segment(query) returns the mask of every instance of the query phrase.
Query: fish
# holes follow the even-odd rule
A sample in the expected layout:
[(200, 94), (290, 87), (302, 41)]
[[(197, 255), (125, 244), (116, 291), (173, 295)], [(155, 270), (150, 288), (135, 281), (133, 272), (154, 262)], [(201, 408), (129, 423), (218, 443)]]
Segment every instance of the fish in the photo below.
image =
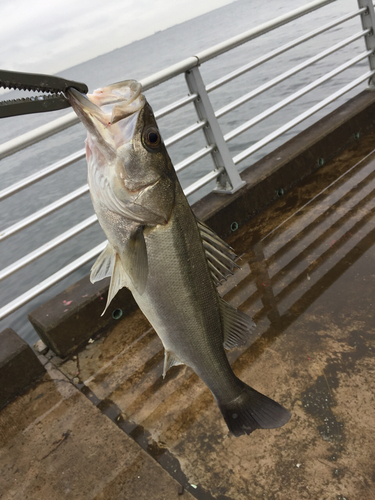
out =
[(224, 351), (245, 344), (255, 325), (250, 317), (223, 300), (218, 292), (218, 286), (236, 267), (235, 254), (231, 247), (204, 223), (196, 218), (184, 194), (162, 138), (151, 107), (142, 92), (142, 85), (134, 80), (126, 80), (97, 90), (87, 96), (72, 88), (65, 93), (75, 112), (87, 130), (86, 149), (88, 180), (92, 202), (100, 224), (108, 240), (107, 245), (91, 269), (90, 279), (93, 283), (107, 277), (111, 277), (106, 308), (120, 289), (126, 286), (160, 338), (165, 350), (163, 378), (171, 367), (184, 364), (192, 368), (211, 391), (231, 434), (240, 436), (261, 428), (268, 429), (280, 427), (287, 423), (291, 415), (287, 409), (243, 382), (234, 373)]

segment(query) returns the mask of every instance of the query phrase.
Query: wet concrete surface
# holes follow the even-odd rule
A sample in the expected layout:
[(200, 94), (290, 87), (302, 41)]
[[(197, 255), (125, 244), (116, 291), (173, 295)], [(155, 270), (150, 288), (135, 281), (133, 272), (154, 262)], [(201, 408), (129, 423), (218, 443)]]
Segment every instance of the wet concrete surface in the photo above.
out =
[[(46, 366), (48, 372), (40, 383), (6, 407), (0, 414), (0, 500), (16, 499), (33, 500), (61, 500), (62, 498), (102, 500), (115, 499), (127, 500), (140, 499), (151, 499), (166, 500), (178, 498), (181, 485), (169, 476), (165, 470), (101, 412), (50, 363)], [(186, 498), (192, 498), (189, 494), (185, 493)]]
[[(8, 417), (0, 449), (0, 477), (4, 478), (0, 498), (141, 498), (142, 489), (152, 484), (165, 484), (165, 493), (150, 492), (148, 498), (177, 498), (176, 484), (187, 498), (227, 500), (285, 500), (289, 499), (350, 500), (375, 498), (375, 327), (374, 318), (375, 284), (375, 166), (374, 135), (370, 137), (318, 171), (232, 234), (228, 241), (241, 257), (241, 269), (219, 289), (225, 299), (254, 318), (257, 328), (246, 346), (227, 353), (235, 373), (249, 385), (280, 402), (293, 413), (290, 422), (281, 429), (255, 431), (249, 436), (234, 437), (230, 435), (210, 392), (190, 368), (174, 366), (162, 380), (163, 351), (161, 341), (138, 309), (121, 319), (110, 332), (94, 339), (77, 355), (62, 363), (57, 359), (58, 368), (78, 389), (65, 382), (72, 394), (54, 410), (61, 398), (55, 384), (46, 405), (27, 420), (29, 409), (45, 401), (30, 394), (24, 404), (21, 397), (6, 408)], [(88, 485), (74, 486), (67, 492), (62, 473), (82, 460), (81, 471), (88, 471)], [(144, 461), (150, 472), (137, 490), (136, 460)], [(18, 467), (27, 487), (16, 486)], [(25, 424), (15, 423), (19, 414)], [(53, 435), (47, 445), (45, 434)], [(33, 391), (45, 391), (42, 384)], [(28, 474), (26, 463), (35, 471)]]

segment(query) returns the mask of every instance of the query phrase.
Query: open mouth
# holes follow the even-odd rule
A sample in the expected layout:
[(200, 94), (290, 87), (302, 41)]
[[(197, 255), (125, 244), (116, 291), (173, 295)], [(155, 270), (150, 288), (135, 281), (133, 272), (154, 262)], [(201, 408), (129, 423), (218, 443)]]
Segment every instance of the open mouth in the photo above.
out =
[(90, 134), (97, 138), (99, 142), (105, 141), (106, 145), (116, 149), (120, 146), (132, 139), (136, 124), (139, 112), (144, 106), (146, 101), (142, 93), (142, 88), (141, 84), (134, 80), (128, 80), (95, 90), (93, 94), (85, 95), (72, 88), (67, 89), (66, 95), (70, 102), (74, 110)]
[(140, 83), (134, 80), (128, 80), (95, 90), (93, 94), (84, 95), (73, 88), (69, 88), (66, 93), (69, 100), (73, 108), (76, 112), (80, 111), (81, 113), (93, 115), (102, 122), (113, 124), (140, 110), (145, 105), (145, 99), (142, 93), (142, 87)]

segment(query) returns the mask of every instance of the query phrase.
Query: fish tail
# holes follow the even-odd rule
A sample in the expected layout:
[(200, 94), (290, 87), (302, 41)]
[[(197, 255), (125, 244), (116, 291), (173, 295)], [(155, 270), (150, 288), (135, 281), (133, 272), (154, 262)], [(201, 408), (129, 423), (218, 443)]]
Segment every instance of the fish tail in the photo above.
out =
[(227, 425), (231, 433), (237, 437), (243, 434), (249, 434), (255, 430), (260, 428), (267, 429), (277, 428), (282, 426), (288, 422), (291, 416), (290, 412), (278, 403), (245, 384), (242, 381), (243, 387), (241, 394), (233, 400), (228, 403), (217, 402)]

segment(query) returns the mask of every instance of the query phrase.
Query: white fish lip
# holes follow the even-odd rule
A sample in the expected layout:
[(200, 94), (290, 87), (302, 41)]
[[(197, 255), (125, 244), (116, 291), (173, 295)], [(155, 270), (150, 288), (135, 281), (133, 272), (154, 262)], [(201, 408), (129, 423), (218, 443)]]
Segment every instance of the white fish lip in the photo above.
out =
[(98, 113), (102, 113), (99, 107), (91, 102), (88, 97), (72, 87), (69, 87), (65, 92), (68, 99), (74, 110), (78, 109), (87, 112)]
[[(116, 83), (104, 88), (96, 89), (93, 94), (84, 95), (71, 87), (66, 91), (66, 95), (73, 108), (81, 119), (91, 117), (95, 118), (104, 124), (111, 125), (139, 111), (145, 104), (145, 99), (142, 93), (142, 85), (138, 82), (134, 80), (128, 80)], [(86, 119), (82, 121), (86, 126)]]

